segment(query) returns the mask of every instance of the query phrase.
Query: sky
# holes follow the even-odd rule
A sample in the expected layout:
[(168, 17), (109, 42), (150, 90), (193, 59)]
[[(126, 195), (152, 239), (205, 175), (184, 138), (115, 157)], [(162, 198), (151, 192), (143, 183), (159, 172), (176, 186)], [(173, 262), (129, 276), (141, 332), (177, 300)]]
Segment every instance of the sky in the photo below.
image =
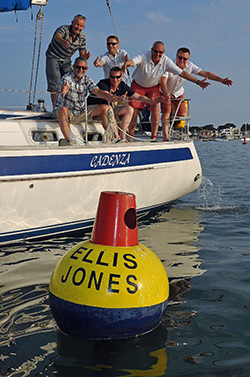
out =
[[(246, 122), (250, 123), (250, 69), (249, 65), (250, 57), (249, 41), (250, 29), (250, 0), (187, 0), (170, 1), (166, 0), (110, 0), (111, 8), (115, 23), (121, 43), (121, 47), (127, 51), (130, 58), (151, 48), (154, 41), (160, 40), (165, 43), (166, 55), (173, 59), (179, 47), (188, 47), (191, 51), (190, 60), (203, 69), (213, 72), (223, 78), (228, 77), (233, 81), (233, 87), (228, 87), (216, 82), (211, 82), (211, 86), (205, 90), (190, 82), (184, 84), (186, 98), (190, 98), (191, 124), (201, 126), (212, 124), (217, 127), (226, 123), (233, 123), (236, 127), (240, 127)], [(17, 12), (18, 23), (14, 12), (0, 13), (0, 48), (1, 52), (0, 63), (0, 108), (12, 108), (25, 109), (28, 103), (29, 93), (23, 92), (3, 91), (2, 89), (29, 91), (30, 85), (36, 14), (39, 10), (39, 6), (33, 6), (32, 10)], [(70, 24), (74, 16), (79, 13), (85, 15), (87, 19), (85, 31), (87, 47), (92, 57), (88, 60), (89, 69), (87, 73), (96, 83), (103, 78), (103, 68), (95, 68), (93, 62), (97, 56), (103, 54), (106, 50), (106, 37), (115, 33), (108, 8), (105, 0), (49, 0), (47, 5), (43, 7), (44, 19), (44, 24), (37, 90), (43, 92), (36, 95), (36, 103), (39, 98), (44, 98), (47, 109), (51, 110), (50, 95), (46, 93), (47, 87), (45, 73), (45, 53), (54, 31), (59, 25)], [(37, 29), (40, 36), (41, 21)], [(132, 68), (129, 73), (134, 73)], [(30, 19), (33, 12), (33, 20)]]

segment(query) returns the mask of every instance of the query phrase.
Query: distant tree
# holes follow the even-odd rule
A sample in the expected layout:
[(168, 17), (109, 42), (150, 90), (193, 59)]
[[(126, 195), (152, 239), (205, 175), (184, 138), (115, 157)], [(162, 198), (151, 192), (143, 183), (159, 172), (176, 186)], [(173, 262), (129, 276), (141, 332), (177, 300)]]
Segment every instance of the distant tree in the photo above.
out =
[(247, 124), (242, 124), (241, 129), (240, 127), (241, 132), (250, 131), (250, 124), (246, 123)]
[(222, 125), (218, 127), (219, 132), (220, 131), (224, 129), (231, 128), (236, 128), (236, 126), (232, 123), (227, 123), (224, 125)]
[(210, 125), (206, 125), (202, 127), (203, 129), (215, 131), (215, 129), (213, 125), (214, 124), (208, 124)]
[(190, 126), (189, 128), (190, 132), (196, 133), (200, 131), (201, 127), (199, 126)]

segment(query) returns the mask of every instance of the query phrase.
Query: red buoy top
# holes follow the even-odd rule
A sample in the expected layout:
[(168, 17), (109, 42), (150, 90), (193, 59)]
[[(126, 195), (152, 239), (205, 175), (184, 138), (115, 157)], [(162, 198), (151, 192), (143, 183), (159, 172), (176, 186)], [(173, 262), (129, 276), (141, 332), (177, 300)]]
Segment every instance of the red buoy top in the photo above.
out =
[(130, 193), (106, 191), (101, 193), (97, 213), (90, 241), (96, 244), (112, 246), (128, 247), (138, 245), (138, 234), (136, 212), (136, 208), (135, 195)]

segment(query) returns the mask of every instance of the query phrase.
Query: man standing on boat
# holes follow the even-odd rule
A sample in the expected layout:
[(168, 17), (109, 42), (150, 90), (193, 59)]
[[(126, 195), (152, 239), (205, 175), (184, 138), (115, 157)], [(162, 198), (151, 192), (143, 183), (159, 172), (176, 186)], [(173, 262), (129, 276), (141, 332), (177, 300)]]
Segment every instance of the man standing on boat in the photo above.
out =
[[(116, 36), (112, 35), (107, 38), (107, 47), (108, 51), (99, 58), (99, 56), (95, 59), (94, 63), (93, 63), (95, 67), (103, 67), (104, 74), (104, 78), (109, 78), (110, 70), (112, 67), (117, 66), (121, 68), (125, 62), (129, 59), (128, 55), (126, 51), (122, 49), (119, 49), (120, 45), (119, 38)], [(128, 84), (128, 74), (126, 70), (123, 75), (123, 81)]]
[(48, 86), (48, 91), (51, 92), (51, 97), (53, 108), (55, 104), (58, 89), (61, 78), (67, 73), (72, 70), (71, 56), (79, 49), (79, 56), (83, 56), (88, 60), (90, 57), (90, 52), (87, 51), (86, 46), (86, 41), (84, 33), (82, 31), (85, 27), (87, 18), (79, 14), (74, 17), (74, 18), (70, 25), (63, 25), (57, 28), (54, 34), (46, 52), (46, 74)]
[[(121, 140), (126, 141), (126, 132), (131, 120), (133, 113), (133, 108), (126, 103), (126, 96), (127, 96), (135, 101), (142, 101), (150, 105), (157, 104), (164, 98), (159, 96), (156, 98), (149, 98), (143, 95), (139, 95), (122, 80), (123, 75), (120, 67), (112, 67), (109, 74), (109, 78), (100, 80), (97, 86), (101, 89), (116, 96), (117, 101), (112, 104), (113, 112), (116, 119), (119, 124), (120, 131), (119, 134)], [(100, 99), (95, 96), (88, 96), (88, 116), (92, 121), (100, 119), (102, 123), (105, 130), (107, 127), (107, 115), (109, 107), (107, 100)]]
[[(181, 101), (179, 108), (177, 115), (181, 117), (185, 117), (187, 111), (185, 101), (182, 101), (184, 98), (184, 90), (183, 85), (186, 80), (185, 78), (179, 76), (169, 72), (166, 72), (161, 78), (161, 88), (163, 95), (167, 99), (161, 103), (161, 111), (162, 115), (161, 118), (164, 140), (168, 140), (169, 137), (168, 134), (169, 123), (171, 111), (171, 102), (174, 108), (176, 109)], [(177, 50), (176, 57), (173, 61), (179, 68), (186, 72), (201, 76), (214, 81), (220, 82), (225, 85), (230, 86), (234, 83), (228, 77), (224, 78), (224, 79), (209, 71), (204, 71), (189, 60), (190, 56), (190, 51), (187, 47), (182, 47)], [(170, 101), (171, 97), (172, 101)]]
[(98, 88), (90, 77), (84, 75), (88, 69), (87, 60), (83, 55), (75, 59), (72, 71), (67, 74), (61, 79), (53, 113), (53, 117), (59, 120), (59, 124), (65, 139), (59, 139), (59, 145), (64, 146), (70, 146), (76, 144), (75, 140), (70, 138), (70, 122), (75, 123), (80, 123), (85, 121), (85, 99), (88, 93), (92, 93), (99, 97), (111, 102), (115, 101), (115, 96)]
[[(137, 66), (132, 76), (134, 78), (130, 87), (138, 93), (146, 96), (152, 98), (153, 95), (158, 96), (160, 95), (160, 85), (159, 80), (164, 73), (169, 72), (184, 78), (198, 85), (203, 89), (210, 85), (205, 79), (201, 81), (191, 75), (174, 64), (172, 60), (165, 55), (165, 48), (164, 43), (160, 41), (156, 41), (150, 51), (147, 51), (140, 54), (132, 59), (125, 62), (123, 69), (124, 70), (130, 67)], [(151, 118), (151, 138), (156, 140), (159, 124), (159, 108), (158, 104), (150, 104)], [(134, 109), (133, 117), (129, 126), (129, 134), (133, 137), (137, 122), (138, 112), (144, 108), (144, 103), (136, 102), (132, 100), (131, 105)]]

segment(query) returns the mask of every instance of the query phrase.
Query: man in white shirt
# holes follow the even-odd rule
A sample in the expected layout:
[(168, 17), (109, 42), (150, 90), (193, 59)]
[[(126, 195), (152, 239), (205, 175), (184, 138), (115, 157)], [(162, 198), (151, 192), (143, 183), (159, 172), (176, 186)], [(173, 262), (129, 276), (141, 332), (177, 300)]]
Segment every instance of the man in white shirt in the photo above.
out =
[[(186, 80), (185, 78), (179, 76), (169, 72), (166, 72), (161, 78), (161, 88), (163, 95), (166, 99), (165, 101), (161, 103), (161, 112), (162, 114), (161, 119), (164, 138), (165, 142), (169, 139), (168, 130), (171, 111), (171, 103), (176, 110), (181, 100), (177, 115), (181, 117), (185, 117), (187, 112), (185, 101), (183, 101), (184, 97), (184, 90), (183, 85)], [(228, 77), (224, 79), (211, 72), (202, 70), (201, 68), (197, 66), (189, 60), (190, 56), (190, 51), (187, 47), (182, 47), (177, 50), (176, 57), (173, 61), (179, 68), (188, 73), (198, 75), (210, 79), (210, 80), (220, 82), (225, 85), (230, 86), (234, 83)]]
[[(131, 60), (126, 61), (123, 67), (124, 70), (130, 67), (137, 66), (132, 76), (133, 80), (131, 87), (134, 91), (141, 95), (144, 95), (150, 98), (159, 96), (160, 92), (160, 84), (159, 82), (162, 75), (167, 72), (171, 72), (199, 85), (202, 89), (206, 88), (210, 84), (206, 82), (206, 79), (200, 81), (174, 64), (172, 60), (165, 55), (165, 48), (164, 43), (160, 41), (156, 41), (150, 51), (147, 51), (138, 55)], [(151, 118), (151, 138), (156, 140), (159, 123), (159, 108), (158, 104), (150, 104)], [(141, 102), (131, 100), (131, 105), (134, 109), (134, 113), (129, 128), (129, 134), (133, 137), (137, 122), (138, 112), (144, 108), (145, 104)]]
[[(108, 51), (99, 58), (99, 56), (95, 59), (94, 63), (93, 63), (95, 67), (103, 67), (104, 74), (104, 78), (109, 78), (110, 70), (112, 67), (117, 66), (121, 68), (128, 59), (129, 61), (128, 55), (126, 51), (122, 49), (119, 49), (120, 45), (119, 42), (119, 38), (116, 36), (111, 35), (107, 39), (107, 47)], [(128, 74), (126, 70), (123, 75), (123, 81), (128, 84)]]

